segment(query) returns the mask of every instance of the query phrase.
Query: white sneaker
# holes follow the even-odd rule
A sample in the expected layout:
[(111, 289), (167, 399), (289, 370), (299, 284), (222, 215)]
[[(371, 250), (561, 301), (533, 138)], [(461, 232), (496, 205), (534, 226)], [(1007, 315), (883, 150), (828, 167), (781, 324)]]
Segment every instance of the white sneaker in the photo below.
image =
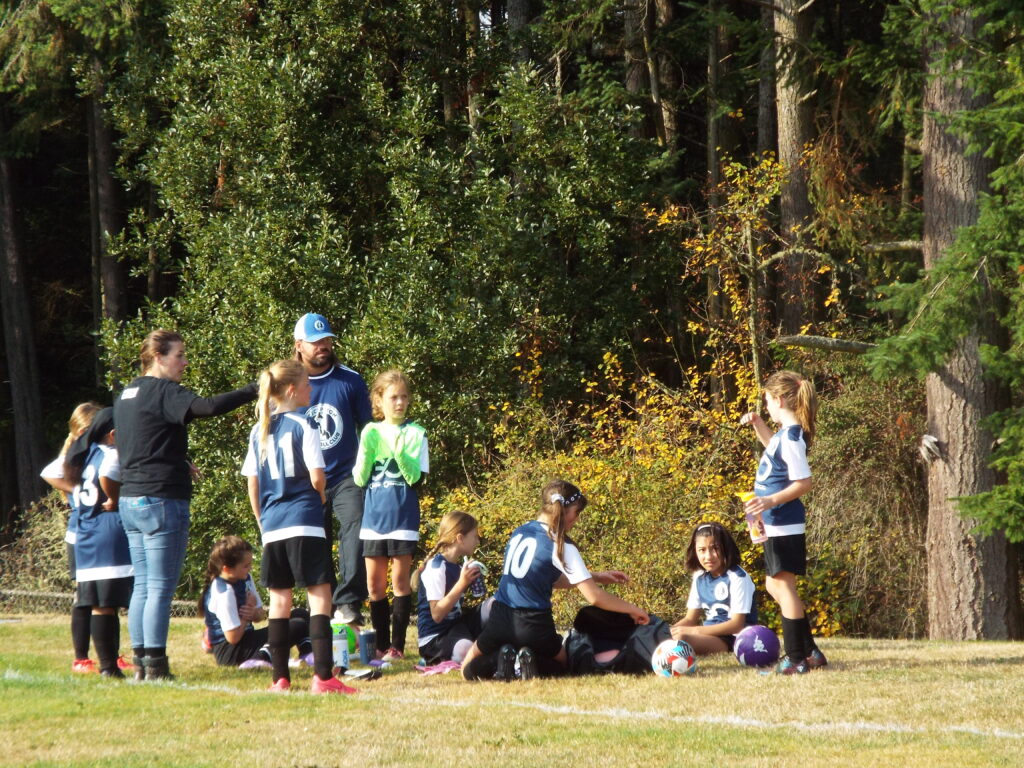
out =
[(360, 619), (360, 613), (353, 605), (341, 605), (335, 612), (334, 619), (345, 624), (350, 624)]

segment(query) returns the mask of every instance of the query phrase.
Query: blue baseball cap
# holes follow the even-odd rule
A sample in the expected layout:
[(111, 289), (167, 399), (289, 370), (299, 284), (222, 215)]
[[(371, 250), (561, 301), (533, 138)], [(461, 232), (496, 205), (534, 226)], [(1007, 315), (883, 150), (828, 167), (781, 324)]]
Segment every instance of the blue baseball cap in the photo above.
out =
[(312, 343), (327, 337), (336, 337), (331, 328), (326, 318), (319, 314), (311, 313), (307, 313), (300, 318), (296, 324), (294, 331), (294, 339)]

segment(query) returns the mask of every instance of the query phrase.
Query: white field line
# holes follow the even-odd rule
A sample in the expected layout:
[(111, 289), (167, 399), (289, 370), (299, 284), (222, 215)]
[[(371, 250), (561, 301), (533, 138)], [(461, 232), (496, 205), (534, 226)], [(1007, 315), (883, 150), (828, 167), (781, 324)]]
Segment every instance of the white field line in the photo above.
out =
[[(994, 739), (1024, 740), (1024, 733), (997, 728), (989, 729), (963, 725), (947, 725), (940, 728), (931, 728), (900, 724), (895, 722), (877, 723), (862, 721), (839, 721), (812, 723), (797, 721), (772, 721), (734, 716), (691, 716), (666, 714), (655, 710), (632, 710), (624, 708), (589, 709), (563, 705), (557, 706), (538, 702), (520, 701), (469, 702), (430, 697), (385, 696), (372, 693), (362, 687), (358, 696), (425, 709), (441, 706), (456, 708), (488, 706), (504, 708), (514, 707), (550, 714), (604, 720), (613, 719), (633, 722), (642, 721), (717, 726), (762, 730), (775, 727), (782, 727), (809, 733), (866, 733), (920, 735), (937, 735), (951, 732)], [(210, 692), (250, 697), (264, 692), (240, 690), (226, 685), (192, 684), (176, 681), (162, 681), (154, 684), (178, 689)], [(66, 676), (32, 675), (6, 668), (1, 679), (31, 682), (67, 682)], [(277, 693), (265, 692), (269, 696), (280, 697)], [(133, 680), (124, 684), (134, 685)], [(300, 689), (292, 692), (302, 694)]]

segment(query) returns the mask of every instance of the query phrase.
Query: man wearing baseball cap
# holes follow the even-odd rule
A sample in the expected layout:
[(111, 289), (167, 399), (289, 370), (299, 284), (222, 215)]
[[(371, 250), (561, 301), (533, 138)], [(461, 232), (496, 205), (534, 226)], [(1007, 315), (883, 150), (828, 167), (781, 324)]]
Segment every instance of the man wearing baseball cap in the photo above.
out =
[(372, 419), (368, 388), (362, 377), (355, 371), (339, 363), (333, 349), (335, 336), (325, 316), (308, 312), (297, 321), (294, 332), (295, 359), (301, 362), (308, 373), (312, 392), (307, 413), (318, 425), (327, 478), (325, 522), (329, 522), (327, 515), (332, 513), (338, 523), (339, 580), (333, 596), (337, 617), (347, 623), (362, 624), (361, 607), (368, 595), (365, 565), (359, 536), (363, 507), (363, 490), (355, 484), (352, 474), (362, 427)]

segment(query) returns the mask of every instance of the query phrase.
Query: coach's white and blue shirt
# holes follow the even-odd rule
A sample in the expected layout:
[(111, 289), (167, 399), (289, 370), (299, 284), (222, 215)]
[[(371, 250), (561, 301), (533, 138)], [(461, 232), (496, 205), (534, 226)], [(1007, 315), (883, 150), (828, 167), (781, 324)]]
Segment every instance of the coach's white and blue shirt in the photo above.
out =
[(438, 553), (427, 563), (421, 574), (418, 595), (418, 619), (417, 623), (418, 645), (422, 647), (436, 637), (445, 634), (462, 616), (461, 596), (446, 616), (439, 622), (434, 621), (430, 608), (430, 602), (443, 599), (458, 581), (463, 566), (448, 561), (442, 554)]
[(328, 488), (335, 486), (351, 473), (356, 457), (360, 432), (365, 425), (371, 422), (372, 416), (368, 389), (365, 382), (357, 372), (338, 363), (322, 374), (309, 376), (311, 387), (310, 405), (304, 411), (317, 425)]
[(689, 610), (704, 610), (704, 625), (718, 624), (727, 621), (733, 614), (746, 614), (746, 625), (757, 624), (757, 612), (755, 602), (755, 586), (749, 575), (740, 566), (735, 566), (716, 578), (705, 570), (694, 572), (687, 604)]
[(80, 483), (76, 486), (72, 495), (72, 504), (76, 513), (75, 544), (76, 581), (83, 582), (132, 577), (134, 572), (130, 556), (128, 541), (118, 510), (103, 510), (103, 504), (109, 499), (100, 486), (100, 476), (116, 482), (122, 481), (116, 448), (93, 443), (87, 453)]
[[(64, 456), (59, 456), (49, 463), (40, 473), (41, 478), (53, 480), (62, 480), (64, 477), (63, 466)], [(64, 493), (65, 498), (71, 508), (71, 512), (68, 520), (64, 539), (66, 543), (73, 545), (75, 541), (77, 522), (77, 512), (74, 507), (71, 495)]]
[[(767, 496), (787, 488), (793, 481), (811, 478), (811, 473), (807, 459), (807, 451), (802, 428), (798, 425), (791, 425), (782, 428), (771, 438), (760, 459), (754, 485), (755, 494), (760, 497)], [(806, 516), (804, 504), (798, 498), (764, 511), (762, 515), (768, 537), (792, 535), (804, 533)]]
[(522, 525), (514, 531), (505, 551), (503, 572), (495, 598), (509, 607), (550, 611), (553, 586), (563, 574), (573, 586), (592, 577), (576, 546), (566, 539), (564, 546), (564, 560), (559, 560), (553, 539), (548, 535), (548, 526), (537, 519)]
[(241, 470), (242, 475), (258, 477), (262, 540), (264, 544), (300, 536), (326, 538), (324, 527), (324, 509), (319, 493), (311, 485), (310, 470), (324, 468), (324, 461), (320, 446), (320, 437), (316, 425), (307, 417), (294, 412), (273, 414), (265, 446), (265, 455), (260, 456), (259, 425), (254, 426), (249, 439), (248, 451)]

